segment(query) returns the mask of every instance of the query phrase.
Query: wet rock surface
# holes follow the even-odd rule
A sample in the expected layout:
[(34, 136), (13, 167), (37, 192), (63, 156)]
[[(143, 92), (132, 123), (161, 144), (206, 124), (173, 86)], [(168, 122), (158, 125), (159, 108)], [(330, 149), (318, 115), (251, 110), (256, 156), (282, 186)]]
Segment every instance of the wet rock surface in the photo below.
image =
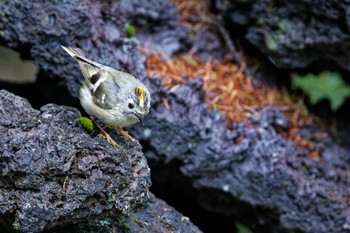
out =
[(337, 65), (344, 68), (348, 71), (350, 70), (349, 61), (350, 54), (349, 33), (349, 8), (350, 4), (347, 0), (334, 2), (323, 0), (313, 1), (283, 2), (270, 0), (260, 1), (241, 1), (215, 0), (214, 5), (217, 10), (223, 17), (228, 30), (232, 32), (241, 32), (239, 33), (231, 33), (233, 38), (241, 37), (242, 40), (246, 40), (257, 48), (269, 58), (277, 67), (289, 69), (305, 68), (314, 62), (321, 62), (326, 59), (334, 61)]
[(73, 108), (49, 104), (44, 106), (39, 110), (33, 109), (27, 101), (4, 90), (0, 90), (0, 131), (2, 136), (0, 140), (0, 165), (1, 169), (0, 180), (0, 213), (2, 221), (6, 220), (10, 225), (1, 222), (1, 229), (14, 229), (23, 232), (39, 232), (45, 229), (74, 222), (93, 222), (108, 215), (128, 212), (133, 208), (147, 201), (147, 195), (150, 184), (150, 171), (140, 146), (137, 142), (126, 144), (120, 141), (122, 148), (114, 148), (102, 139), (92, 138), (79, 126), (77, 119), (80, 115), (79, 111)]

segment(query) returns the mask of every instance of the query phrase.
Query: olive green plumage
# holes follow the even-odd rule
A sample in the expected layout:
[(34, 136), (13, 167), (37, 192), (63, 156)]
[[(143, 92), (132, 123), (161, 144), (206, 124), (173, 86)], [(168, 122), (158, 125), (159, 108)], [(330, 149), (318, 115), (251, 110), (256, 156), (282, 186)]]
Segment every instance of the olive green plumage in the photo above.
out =
[(80, 90), (80, 101), (83, 108), (90, 116), (95, 117), (109, 126), (118, 127), (123, 127), (134, 124), (143, 120), (144, 116), (147, 115), (150, 109), (150, 103), (151, 99), (149, 91), (143, 83), (130, 74), (122, 72), (112, 68), (87, 59), (84, 54), (79, 48), (61, 47), (70, 55), (78, 61), (81, 70), (84, 77), (84, 81)]

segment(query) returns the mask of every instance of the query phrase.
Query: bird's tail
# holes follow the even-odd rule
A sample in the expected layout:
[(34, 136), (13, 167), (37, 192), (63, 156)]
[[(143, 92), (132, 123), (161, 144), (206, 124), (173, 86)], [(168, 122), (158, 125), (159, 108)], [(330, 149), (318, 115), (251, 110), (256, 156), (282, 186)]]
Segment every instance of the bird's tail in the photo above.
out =
[(61, 45), (61, 46), (68, 54), (74, 58), (81, 57), (85, 58), (85, 54), (84, 53), (81, 49), (77, 48), (67, 47)]
[(84, 77), (87, 81), (91, 82), (91, 80), (90, 79), (100, 71), (102, 67), (102, 65), (87, 58), (86, 58), (84, 53), (81, 49), (77, 48), (67, 47), (61, 45), (62, 48), (71, 56), (77, 60), (80, 66), (80, 68)]

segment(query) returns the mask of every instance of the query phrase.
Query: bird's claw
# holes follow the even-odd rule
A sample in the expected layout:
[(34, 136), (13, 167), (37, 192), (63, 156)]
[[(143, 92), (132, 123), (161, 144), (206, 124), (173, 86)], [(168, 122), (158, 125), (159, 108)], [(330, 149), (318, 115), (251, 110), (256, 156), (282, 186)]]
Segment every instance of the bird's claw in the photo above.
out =
[(130, 140), (132, 141), (136, 140), (128, 133), (129, 132), (124, 130), (120, 127), (112, 126), (107, 126), (108, 128), (113, 129), (119, 132), (120, 132), (121, 135)]
[(123, 136), (132, 141), (136, 140), (128, 133), (128, 131), (121, 130), (123, 131), (119, 131)]
[(120, 147), (118, 143), (114, 140), (112, 138), (109, 134), (99, 134), (96, 136), (104, 139), (110, 144), (115, 147)]

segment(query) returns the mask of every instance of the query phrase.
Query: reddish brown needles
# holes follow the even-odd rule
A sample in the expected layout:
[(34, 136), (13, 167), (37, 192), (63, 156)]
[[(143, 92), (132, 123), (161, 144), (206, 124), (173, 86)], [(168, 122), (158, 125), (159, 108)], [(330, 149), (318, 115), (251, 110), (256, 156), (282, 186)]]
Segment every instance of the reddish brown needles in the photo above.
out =
[[(246, 66), (244, 63), (240, 68), (229, 60), (225, 60), (221, 62), (214, 60), (209, 60), (204, 63), (190, 53), (185, 55), (181, 54), (177, 55), (172, 59), (164, 59), (161, 53), (150, 51), (140, 50), (148, 57), (145, 63), (149, 77), (162, 79), (165, 89), (175, 90), (189, 79), (197, 77), (203, 78), (206, 95), (206, 101), (210, 109), (214, 109), (219, 111), (226, 115), (227, 119), (227, 126), (230, 127), (233, 122), (241, 121), (245, 122), (248, 117), (256, 113), (257, 107), (279, 106), (289, 119), (288, 129), (275, 128), (283, 137), (294, 142), (301, 147), (307, 149), (310, 157), (318, 158), (319, 152), (315, 143), (310, 139), (302, 137), (298, 132), (300, 128), (310, 124), (313, 118), (307, 115), (299, 98), (290, 95), (285, 91), (272, 88), (262, 83), (253, 85), (250, 78), (243, 73)], [(182, 23), (191, 30), (195, 30), (205, 27), (209, 30), (209, 26), (199, 21), (191, 21), (192, 16), (199, 18), (214, 18), (210, 11), (209, 0), (200, 1), (192, 0), (188, 1), (180, 0), (172, 0), (181, 16), (182, 16)], [(243, 138), (239, 138), (234, 141), (235, 144)]]
[(186, 55), (181, 54), (177, 55), (172, 59), (163, 59), (159, 53), (148, 51), (143, 51), (148, 57), (145, 63), (149, 77), (162, 79), (165, 89), (174, 90), (191, 78), (202, 77), (204, 82), (204, 87), (206, 91), (206, 101), (211, 109), (217, 110), (226, 115), (228, 128), (233, 122), (242, 121), (246, 121), (247, 117), (256, 114), (257, 107), (279, 106), (289, 119), (289, 126), (287, 130), (277, 129), (284, 137), (295, 142), (300, 146), (308, 149), (310, 156), (314, 157), (318, 156), (317, 148), (311, 140), (301, 137), (298, 133), (299, 128), (311, 124), (312, 118), (303, 113), (303, 109), (298, 103), (298, 98), (289, 96), (287, 92), (272, 88), (262, 83), (253, 86), (250, 78), (243, 74), (244, 66), (239, 68), (230, 61), (219, 62), (214, 60), (210, 60), (204, 63), (197, 58), (188, 54)]

